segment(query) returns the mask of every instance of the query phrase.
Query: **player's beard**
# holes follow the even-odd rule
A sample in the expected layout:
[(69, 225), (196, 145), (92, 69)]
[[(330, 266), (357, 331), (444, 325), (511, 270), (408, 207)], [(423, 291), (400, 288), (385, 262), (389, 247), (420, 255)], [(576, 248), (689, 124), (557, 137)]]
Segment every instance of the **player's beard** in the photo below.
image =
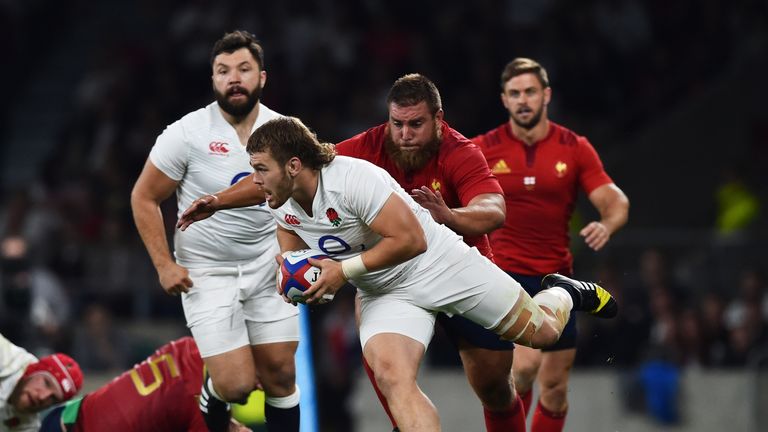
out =
[[(214, 86), (214, 92), (215, 98), (220, 108), (225, 112), (235, 117), (243, 117), (250, 113), (254, 106), (259, 102), (263, 88), (262, 87), (260, 82), (253, 91), (249, 92), (243, 86), (237, 86), (227, 89), (225, 93), (221, 93)], [(246, 99), (244, 102), (236, 103), (230, 102), (229, 97), (236, 92), (246, 95)]]
[(439, 150), (442, 139), (442, 135), (439, 122), (436, 122), (435, 131), (431, 140), (416, 151), (403, 151), (393, 140), (390, 131), (387, 130), (385, 141), (385, 149), (388, 155), (403, 172), (414, 172), (424, 167), (430, 160), (436, 156)]
[(270, 195), (273, 202), (267, 204), (274, 209), (281, 207), (291, 196), (291, 192), (293, 189), (294, 181), (286, 171), (282, 168), (282, 174), (279, 182), (270, 189)]
[(520, 127), (527, 130), (530, 130), (537, 126), (541, 121), (543, 113), (544, 105), (542, 104), (538, 110), (534, 110), (532, 115), (528, 121), (523, 121), (516, 117), (515, 115), (511, 115), (512, 120)]

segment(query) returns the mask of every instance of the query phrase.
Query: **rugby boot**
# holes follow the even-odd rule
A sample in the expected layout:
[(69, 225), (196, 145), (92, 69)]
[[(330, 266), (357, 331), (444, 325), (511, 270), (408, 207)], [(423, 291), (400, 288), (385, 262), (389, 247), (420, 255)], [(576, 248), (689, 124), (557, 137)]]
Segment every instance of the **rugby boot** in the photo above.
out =
[(545, 276), (542, 280), (541, 285), (543, 289), (551, 288), (556, 286), (565, 289), (572, 297), (574, 306), (572, 310), (584, 311), (599, 318), (614, 318), (617, 314), (618, 310), (618, 306), (615, 300), (608, 291), (596, 284), (591, 282), (585, 282), (569, 278), (559, 274), (553, 273)]

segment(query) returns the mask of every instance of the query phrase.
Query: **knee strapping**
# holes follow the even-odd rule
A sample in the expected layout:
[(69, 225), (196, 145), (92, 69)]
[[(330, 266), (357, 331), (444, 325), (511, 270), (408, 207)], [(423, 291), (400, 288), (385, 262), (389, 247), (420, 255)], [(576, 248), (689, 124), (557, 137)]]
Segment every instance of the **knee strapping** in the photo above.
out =
[(573, 301), (569, 293), (562, 288), (558, 287), (555, 287), (550, 289), (544, 290), (539, 293), (534, 297), (533, 301), (540, 306), (547, 307), (563, 327), (565, 326), (569, 318), (570, 312), (573, 306)]
[[(496, 333), (504, 340), (516, 340), (522, 336), (527, 330), (529, 325), (533, 324), (535, 330), (536, 329), (540, 328), (545, 317), (543, 312), (539, 306), (533, 302), (531, 298), (526, 296), (517, 307), (510, 311), (511, 315), (502, 326), (496, 329)], [(505, 337), (506, 332), (517, 323), (520, 317), (525, 315), (529, 316), (519, 332), (511, 338)]]

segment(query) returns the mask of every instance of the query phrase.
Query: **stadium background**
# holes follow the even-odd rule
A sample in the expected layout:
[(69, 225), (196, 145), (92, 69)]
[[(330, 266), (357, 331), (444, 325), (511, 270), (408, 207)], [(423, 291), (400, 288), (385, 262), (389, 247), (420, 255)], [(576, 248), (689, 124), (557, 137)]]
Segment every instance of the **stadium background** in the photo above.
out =
[[(549, 71), (553, 87), (552, 119), (592, 139), (612, 177), (631, 199), (630, 222), (602, 252), (595, 254), (574, 241), (577, 276), (602, 281), (617, 291), (625, 313), (609, 324), (583, 320), (574, 393), (608, 387), (615, 421), (637, 420), (637, 430), (700, 428), (701, 416), (730, 416), (736, 406), (741, 420), (731, 430), (766, 430), (766, 418), (755, 407), (766, 406), (765, 366), (768, 358), (768, 295), (766, 291), (766, 188), (763, 170), (768, 164), (768, 115), (765, 110), (768, 69), (768, 4), (749, 0), (724, 5), (720, 1), (590, 0), (581, 2), (517, 0), (462, 3), (367, 0), (362, 2), (302, 1), (279, 3), (248, 2), (115, 0), (101, 2), (32, 0), (0, 3), (0, 37), (5, 67), (0, 68), (6, 100), (0, 114), (0, 233), (3, 243), (0, 277), (0, 332), (39, 355), (55, 349), (71, 352), (93, 377), (106, 377), (144, 358), (154, 347), (185, 332), (179, 299), (164, 296), (133, 225), (127, 198), (157, 134), (178, 117), (211, 101), (209, 59), (211, 44), (226, 31), (239, 28), (254, 32), (265, 45), (268, 80), (262, 101), (279, 112), (300, 117), (325, 140), (335, 142), (386, 120), (385, 94), (393, 80), (407, 72), (421, 72), (433, 79), (441, 90), (447, 121), (470, 138), (507, 120), (498, 98), (500, 68), (514, 56), (538, 58)], [(311, 310), (321, 431), (363, 430), (379, 413), (362, 381), (349, 297)], [(437, 404), (443, 416), (478, 411), (449, 345), (438, 332), (423, 372), (441, 395), (455, 391), (466, 397), (458, 406)], [(571, 427), (598, 412), (594, 399), (572, 398)], [(715, 406), (699, 403), (698, 394), (732, 388), (734, 396)], [(583, 199), (574, 224), (596, 216)], [(438, 387), (442, 376), (455, 387)], [(166, 215), (173, 215), (173, 203), (166, 203)]]

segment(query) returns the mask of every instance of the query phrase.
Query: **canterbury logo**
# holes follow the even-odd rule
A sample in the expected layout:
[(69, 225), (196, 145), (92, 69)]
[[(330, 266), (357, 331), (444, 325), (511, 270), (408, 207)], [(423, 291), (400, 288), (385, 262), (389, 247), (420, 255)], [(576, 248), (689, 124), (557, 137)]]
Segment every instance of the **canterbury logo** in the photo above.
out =
[(218, 142), (214, 141), (214, 142), (209, 143), (209, 148), (211, 152), (218, 154), (225, 154), (229, 152), (229, 151), (228, 147), (227, 149), (228, 143), (224, 142)]
[(297, 216), (289, 214), (286, 214), (284, 218), (285, 222), (290, 225), (294, 225), (295, 226), (300, 225), (300, 222)]

